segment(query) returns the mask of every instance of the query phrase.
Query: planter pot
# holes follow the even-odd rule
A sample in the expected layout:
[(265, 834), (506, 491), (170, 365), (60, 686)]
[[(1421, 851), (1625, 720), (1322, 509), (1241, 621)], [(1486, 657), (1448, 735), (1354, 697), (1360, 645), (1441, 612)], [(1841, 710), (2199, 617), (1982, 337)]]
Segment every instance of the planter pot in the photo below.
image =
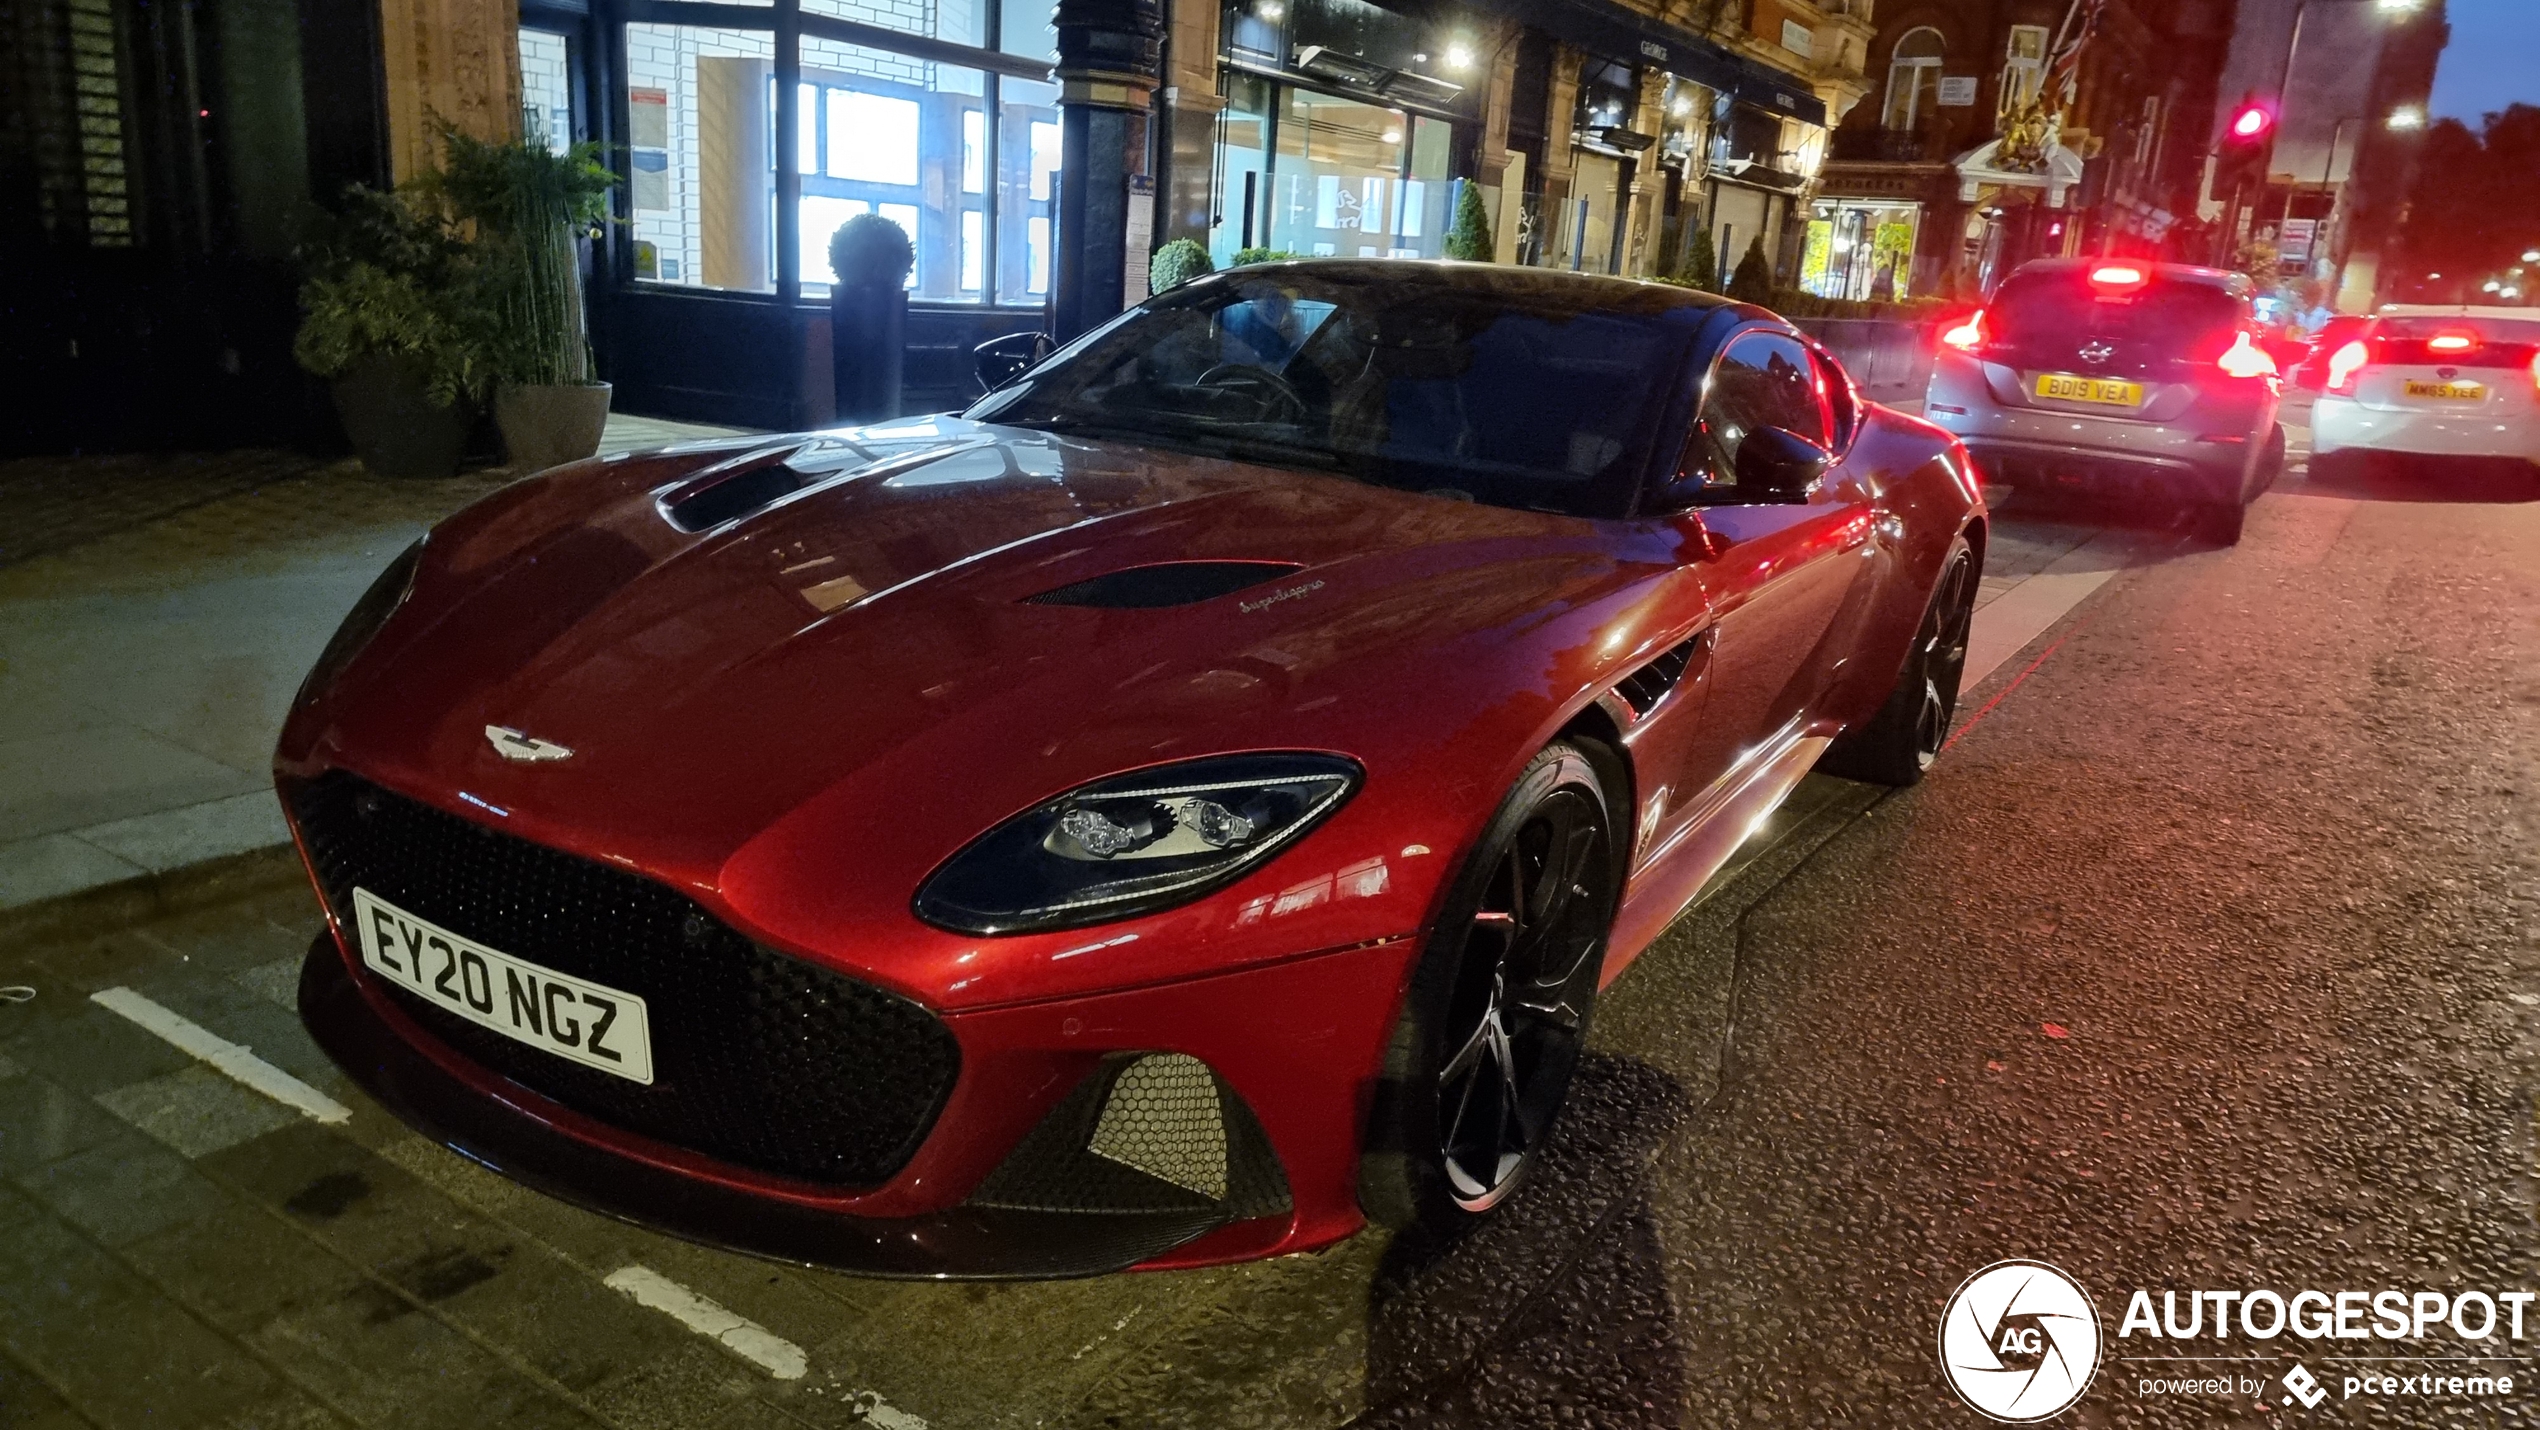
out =
[(887, 285), (837, 285), (832, 292), (833, 369), (837, 417), (841, 423), (865, 423), (889, 420), (900, 415), (907, 306), (906, 288), (895, 283)]
[(407, 358), (375, 355), (357, 360), (331, 383), (331, 393), (340, 420), (364, 467), (377, 476), (396, 478), (445, 478), (456, 475), (475, 412), (464, 400), (437, 407), (429, 399), (423, 366)]
[(583, 385), (507, 385), (497, 389), (494, 404), (495, 416), (511, 466), (522, 475), (593, 456), (602, 438), (612, 392), (610, 383)]

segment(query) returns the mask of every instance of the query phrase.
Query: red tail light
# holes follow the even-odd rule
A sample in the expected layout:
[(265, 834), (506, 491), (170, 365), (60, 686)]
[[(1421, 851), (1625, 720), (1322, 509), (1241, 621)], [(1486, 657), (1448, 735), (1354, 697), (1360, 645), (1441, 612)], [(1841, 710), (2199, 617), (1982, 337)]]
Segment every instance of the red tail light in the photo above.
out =
[(2257, 346), (2248, 332), (2242, 331), (2236, 335), (2234, 342), (2219, 358), (2218, 364), (2225, 374), (2234, 378), (2249, 379), (2276, 376), (2279, 370), (2273, 358)]
[(2427, 344), (2429, 350), (2437, 352), (2461, 352), (2470, 350), (2478, 345), (2478, 340), (2472, 335), (2454, 332), (2447, 332), (2432, 337)]
[[(2341, 395), (2353, 395), (2359, 374), (2370, 360), (2370, 349), (2364, 341), (2358, 339), (2347, 343), (2330, 357), (2327, 373), (2326, 392)], [(2540, 369), (2540, 358), (2535, 358), (2535, 366)]]
[(1983, 313), (1979, 310), (1964, 323), (1943, 332), (1940, 340), (1953, 348), (1971, 352), (1983, 345), (1987, 338)]
[(2531, 366), (2532, 374), (2536, 389), (2540, 389), (2540, 353), (2535, 353)]
[(2147, 281), (2147, 273), (2137, 266), (2117, 264), (2102, 266), (2094, 270), (2089, 278), (2092, 284), (2101, 288), (2122, 289), (2140, 286)]

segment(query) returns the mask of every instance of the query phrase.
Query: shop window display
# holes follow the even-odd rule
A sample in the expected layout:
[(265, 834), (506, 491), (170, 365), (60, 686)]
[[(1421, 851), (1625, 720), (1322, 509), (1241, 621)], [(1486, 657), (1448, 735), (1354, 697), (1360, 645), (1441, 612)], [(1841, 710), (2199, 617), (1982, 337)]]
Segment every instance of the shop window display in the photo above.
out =
[(774, 289), (772, 107), (773, 37), (765, 31), (633, 23), (626, 26), (631, 224), (637, 278), (700, 287), (771, 293)]

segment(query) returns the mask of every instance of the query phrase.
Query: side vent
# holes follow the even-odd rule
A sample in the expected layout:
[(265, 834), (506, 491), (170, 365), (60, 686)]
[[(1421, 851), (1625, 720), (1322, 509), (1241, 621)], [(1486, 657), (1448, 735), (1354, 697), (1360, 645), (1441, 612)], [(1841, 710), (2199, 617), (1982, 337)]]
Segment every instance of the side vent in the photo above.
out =
[(1293, 573), (1302, 567), (1297, 563), (1262, 561), (1182, 561), (1125, 568), (1026, 598), (1033, 604), (1096, 608), (1143, 609), (1174, 607), (1209, 600)]
[(1707, 631), (1672, 648), (1641, 667), (1616, 685), (1615, 690), (1631, 707), (1636, 715), (1645, 716), (1679, 683), (1708, 635)]

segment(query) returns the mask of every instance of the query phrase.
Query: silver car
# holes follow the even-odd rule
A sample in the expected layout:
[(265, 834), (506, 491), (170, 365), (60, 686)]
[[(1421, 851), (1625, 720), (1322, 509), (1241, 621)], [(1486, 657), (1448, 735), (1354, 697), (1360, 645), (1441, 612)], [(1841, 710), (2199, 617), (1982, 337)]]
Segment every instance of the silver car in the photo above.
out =
[(2282, 385), (2275, 362), (2256, 342), (2251, 280), (2234, 272), (2136, 260), (2057, 259), (2028, 263), (2011, 275), (1980, 314), (1944, 332), (1927, 397), (1928, 420), (1960, 436), (1989, 481), (2146, 497), (2185, 507), (2205, 535), (2225, 545), (2238, 542), (2246, 506), (2275, 479), (2284, 462), (2284, 434), (2277, 421)]

